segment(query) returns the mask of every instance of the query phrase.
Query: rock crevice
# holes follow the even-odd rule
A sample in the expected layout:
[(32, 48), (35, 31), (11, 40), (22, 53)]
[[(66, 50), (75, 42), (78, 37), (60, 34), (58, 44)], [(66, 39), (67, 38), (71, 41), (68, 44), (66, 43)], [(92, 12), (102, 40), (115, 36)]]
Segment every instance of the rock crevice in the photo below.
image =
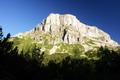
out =
[[(36, 31), (31, 31), (28, 33), (26, 34), (29, 34), (32, 38), (36, 39), (36, 41), (40, 43), (41, 42), (42, 44), (45, 40), (46, 38), (46, 42), (47, 40), (49, 44), (53, 44), (51, 43), (57, 44), (63, 42), (61, 43), (76, 44), (81, 44), (86, 47), (90, 47), (90, 43), (91, 45), (102, 46), (118, 46), (118, 43), (111, 39), (109, 35), (110, 34), (108, 34), (95, 26), (90, 26), (83, 23), (78, 20), (74, 15), (68, 14), (61, 15), (59, 14), (52, 14), (54, 13), (51, 14), (44, 20), (42, 24), (39, 24), (35, 30)], [(39, 38), (41, 39), (38, 39)], [(92, 44), (93, 43), (95, 44)]]

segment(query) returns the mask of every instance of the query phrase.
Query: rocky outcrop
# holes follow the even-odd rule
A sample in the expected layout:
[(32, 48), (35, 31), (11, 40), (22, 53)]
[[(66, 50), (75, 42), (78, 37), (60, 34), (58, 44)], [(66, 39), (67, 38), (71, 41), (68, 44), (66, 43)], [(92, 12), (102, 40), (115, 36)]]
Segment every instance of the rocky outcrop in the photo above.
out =
[(84, 24), (81, 22), (74, 16), (70, 14), (61, 15), (59, 14), (50, 14), (45, 20), (31, 31), (25, 35), (29, 34), (34, 40), (35, 40), (40, 43), (49, 44), (53, 44), (53, 45), (61, 43), (76, 44), (82, 44), (86, 49), (90, 48), (88, 49), (98, 46), (118, 46), (118, 43), (112, 40), (108, 34), (94, 26), (91, 26)]

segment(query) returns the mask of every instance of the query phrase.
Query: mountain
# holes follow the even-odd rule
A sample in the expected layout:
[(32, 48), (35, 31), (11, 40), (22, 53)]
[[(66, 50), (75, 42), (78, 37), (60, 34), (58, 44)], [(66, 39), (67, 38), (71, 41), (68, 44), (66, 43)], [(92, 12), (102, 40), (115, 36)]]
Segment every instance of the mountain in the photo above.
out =
[(48, 45), (49, 44), (53, 45), (53, 48), (51, 48), (50, 53), (55, 53), (58, 48), (60, 48), (60, 45), (63, 44), (73, 45), (77, 44), (82, 45), (83, 48), (84, 46), (85, 51), (91, 50), (95, 48), (102, 47), (100, 46), (114, 47), (118, 46), (118, 43), (111, 39), (110, 35), (100, 29), (95, 26), (90, 26), (83, 23), (78, 20), (74, 15), (68, 14), (62, 14), (64, 15), (58, 14), (52, 14), (54, 13), (50, 14), (46, 19), (44, 19), (42, 23), (38, 24), (35, 28), (30, 31), (22, 33), (20, 33), (16, 35), (15, 36), (15, 37), (22, 38), (28, 36), (29, 36), (35, 41), (40, 44), (44, 44)]

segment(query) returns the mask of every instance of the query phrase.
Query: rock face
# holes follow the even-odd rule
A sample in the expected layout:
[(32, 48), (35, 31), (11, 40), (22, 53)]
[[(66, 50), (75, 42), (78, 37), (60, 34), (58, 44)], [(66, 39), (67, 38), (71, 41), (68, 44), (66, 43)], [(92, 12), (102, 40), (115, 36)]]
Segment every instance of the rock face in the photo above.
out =
[(90, 26), (82, 23), (73, 15), (69, 14), (62, 15), (58, 14), (50, 14), (42, 23), (37, 25), (37, 27), (36, 27), (31, 31), (26, 33), (26, 35), (30, 35), (33, 39), (40, 43), (48, 44), (52, 44), (54, 45), (62, 43), (75, 44), (79, 44), (83, 45), (86, 50), (90, 49), (94, 47), (107, 46), (118, 46), (118, 43), (112, 40), (108, 34), (94, 26)]

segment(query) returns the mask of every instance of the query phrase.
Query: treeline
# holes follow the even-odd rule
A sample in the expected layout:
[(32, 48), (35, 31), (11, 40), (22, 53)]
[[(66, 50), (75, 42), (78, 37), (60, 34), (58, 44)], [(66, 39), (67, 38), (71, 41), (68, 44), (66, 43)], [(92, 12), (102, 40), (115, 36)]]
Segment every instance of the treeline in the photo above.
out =
[[(2, 30), (0, 27), (0, 80), (69, 80), (67, 79), (76, 80), (119, 80), (120, 78), (120, 49), (116, 50), (116, 51), (101, 47), (97, 52), (89, 52), (85, 53), (90, 57), (94, 57), (95, 56), (99, 58), (100, 59), (89, 58), (91, 59), (74, 56), (70, 56), (67, 54), (62, 54), (56, 53), (58, 54), (49, 55), (45, 53), (40, 51), (40, 49), (35, 46), (29, 51), (23, 52), (25, 51), (20, 51), (22, 52), (18, 53), (18, 49), (13, 46), (13, 42), (8, 41), (9, 37), (10, 39), (10, 34), (7, 35), (7, 37), (3, 37)], [(95, 55), (89, 55), (89, 53)]]

